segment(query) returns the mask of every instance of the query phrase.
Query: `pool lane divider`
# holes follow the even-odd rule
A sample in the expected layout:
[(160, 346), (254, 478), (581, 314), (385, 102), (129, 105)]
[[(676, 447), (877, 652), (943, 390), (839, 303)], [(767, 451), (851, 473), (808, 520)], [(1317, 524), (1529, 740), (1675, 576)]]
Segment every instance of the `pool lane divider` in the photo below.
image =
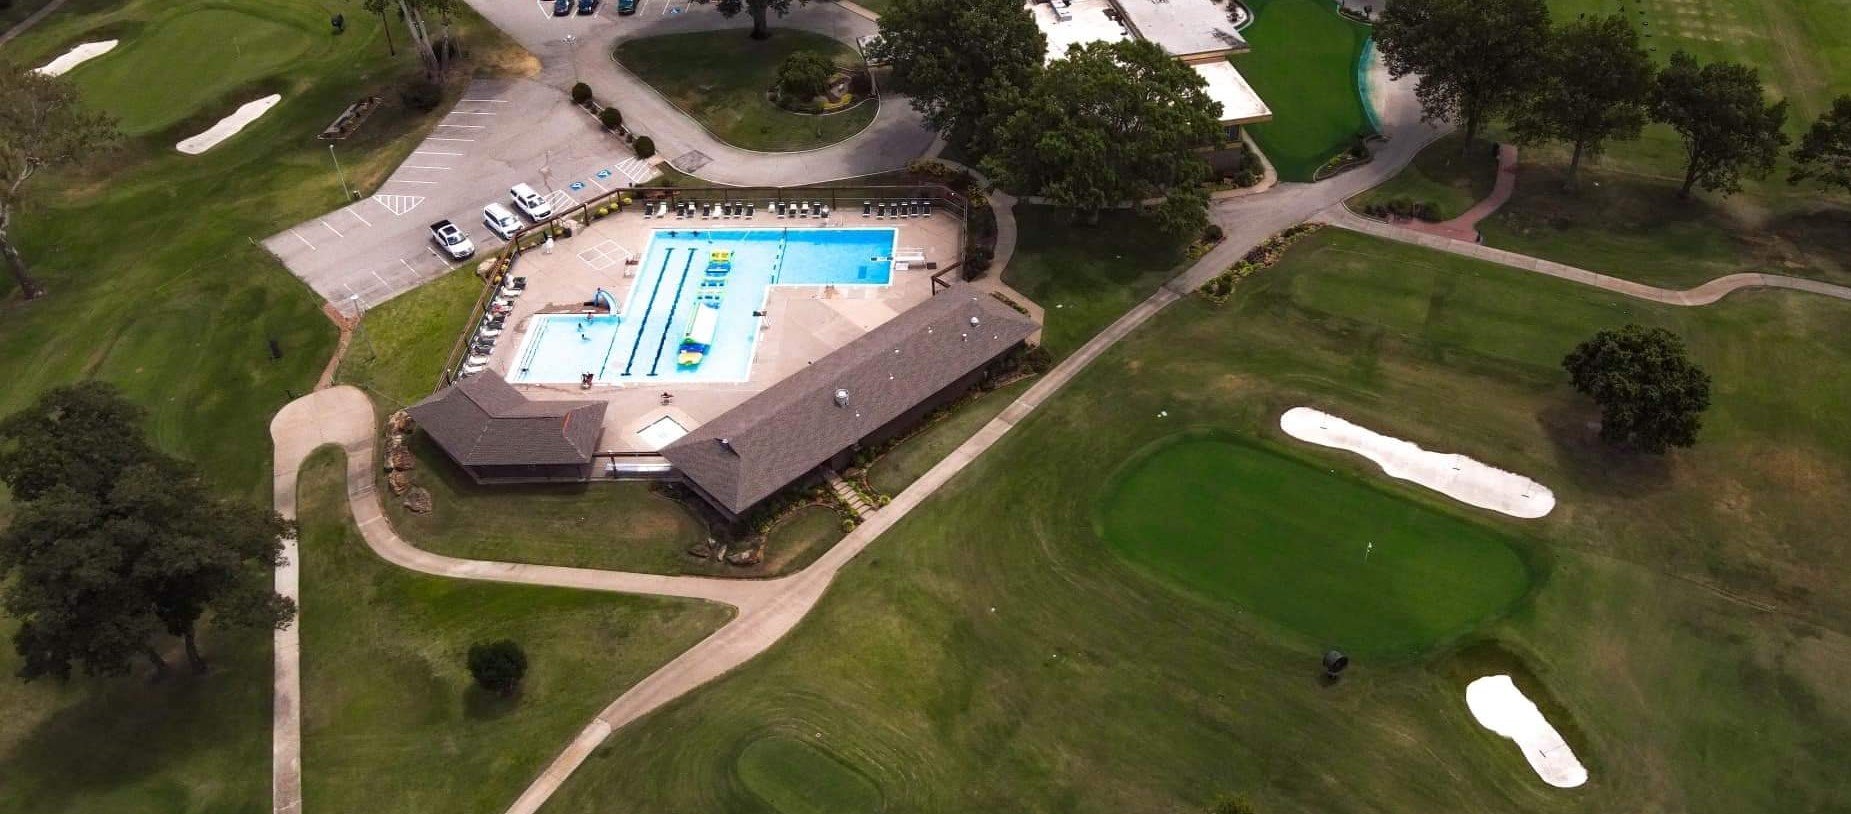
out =
[[(637, 333), (622, 375), (627, 376), (631, 375), (636, 353), (643, 338), (643, 330), (647, 324), (666, 272), (666, 268), (673, 254), (674, 248), (670, 248), (666, 250), (647, 304), (642, 319), (638, 324)], [(690, 255), (695, 250), (690, 249)]]
[(671, 301), (670, 308), (663, 327), (657, 349), (648, 376), (657, 376), (662, 353), (665, 348), (668, 337), (673, 328), (675, 316), (678, 310), (680, 298), (692, 265), (692, 259), (700, 252), (691, 249), (683, 271), (679, 279), (674, 297)]

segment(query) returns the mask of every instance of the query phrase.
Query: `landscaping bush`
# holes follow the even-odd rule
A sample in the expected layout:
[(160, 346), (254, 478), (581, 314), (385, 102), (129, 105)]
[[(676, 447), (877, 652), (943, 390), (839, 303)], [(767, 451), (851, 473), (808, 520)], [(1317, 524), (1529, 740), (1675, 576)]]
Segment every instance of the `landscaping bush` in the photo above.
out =
[(622, 116), (619, 110), (614, 107), (605, 107), (599, 112), (598, 117), (599, 121), (606, 129), (615, 130), (621, 126), (622, 122)]
[(632, 144), (633, 149), (637, 158), (642, 159), (646, 159), (651, 157), (655, 154), (656, 149), (652, 139), (646, 136), (639, 136)]
[(528, 663), (524, 650), (515, 641), (505, 639), (497, 641), (473, 644), (470, 648), (467, 657), (468, 668), (477, 685), (485, 690), (502, 695), (509, 695), (518, 687), (524, 676)]
[(1201, 240), (1207, 243), (1213, 244), (1221, 242), (1225, 237), (1224, 229), (1217, 224), (1211, 223), (1204, 228)]
[(1029, 371), (1037, 375), (1045, 373), (1054, 366), (1054, 358), (1051, 352), (1042, 345), (1035, 345), (1028, 348), (1023, 358), (1023, 366)]
[(422, 112), (431, 112), (443, 103), (443, 88), (439, 83), (426, 79), (420, 78), (409, 81), (400, 87), (400, 98), (407, 106)]
[(777, 78), (779, 94), (794, 102), (806, 101), (822, 95), (826, 92), (829, 79), (835, 71), (834, 62), (826, 55), (817, 51), (798, 51), (788, 56), (778, 70)]
[(591, 101), (593, 94), (591, 89), (587, 83), (579, 82), (572, 86), (570, 93), (571, 99), (575, 104), (584, 105)]

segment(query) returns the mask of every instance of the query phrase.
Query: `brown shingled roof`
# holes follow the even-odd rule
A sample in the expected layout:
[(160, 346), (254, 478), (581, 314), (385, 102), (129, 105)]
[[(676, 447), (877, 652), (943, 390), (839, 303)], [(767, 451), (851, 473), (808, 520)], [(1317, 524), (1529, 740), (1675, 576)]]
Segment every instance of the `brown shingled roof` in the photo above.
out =
[(485, 371), (448, 387), (407, 410), (415, 421), (460, 465), (473, 466), (587, 464), (595, 452), (607, 403), (601, 401), (529, 400), (493, 371)]
[[(668, 445), (661, 452), (682, 474), (737, 515), (1030, 336), (1039, 326), (986, 293), (958, 285), (903, 313)], [(846, 391), (846, 405), (837, 404), (837, 391)]]

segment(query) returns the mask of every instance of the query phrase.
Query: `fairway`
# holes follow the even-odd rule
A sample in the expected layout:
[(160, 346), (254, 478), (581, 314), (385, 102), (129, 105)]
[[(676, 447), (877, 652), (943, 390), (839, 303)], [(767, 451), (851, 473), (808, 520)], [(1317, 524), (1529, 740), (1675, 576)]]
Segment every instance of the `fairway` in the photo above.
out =
[(1101, 501), (1101, 533), (1116, 552), (1148, 572), (1207, 599), (1243, 605), (1307, 637), (1314, 644), (1361, 654), (1403, 655), (1416, 653), (1498, 615), (1527, 590), (1528, 574), (1505, 536), (1283, 453), (1260, 449), (1231, 436), (1184, 435), (1165, 439), (1130, 463)]
[(866, 777), (820, 747), (789, 736), (774, 735), (750, 742), (739, 757), (738, 774), (743, 785), (764, 803), (781, 814), (866, 814), (881, 810), (881, 796), (878, 788)]
[[(246, 86), (282, 71), (317, 43), (295, 20), (260, 5), (242, 9), (208, 6), (187, 9), (165, 15), (142, 27), (116, 50), (69, 73), (88, 103), (117, 117), (123, 133), (134, 136), (156, 131), (201, 112), (215, 119), (241, 104), (264, 94)], [(232, 95), (242, 88), (250, 98)]]
[(767, 91), (774, 85), (778, 68), (788, 56), (799, 51), (820, 51), (842, 66), (860, 61), (851, 49), (829, 37), (788, 28), (763, 41), (749, 39), (737, 30), (675, 34), (628, 41), (618, 45), (615, 56), (621, 66), (638, 76), (722, 141), (748, 150), (791, 151), (818, 148), (847, 138), (863, 130), (875, 117), (879, 102), (871, 99), (843, 111), (825, 115), (805, 115), (784, 110), (767, 99)]
[(1232, 58), (1234, 65), (1275, 114), (1273, 120), (1246, 127), (1284, 181), (1308, 181), (1327, 160), (1352, 146), (1359, 137), (1374, 131), (1366, 115), (1355, 74), (1371, 28), (1341, 16), (1328, 0), (1249, 0), (1256, 20), (1242, 32), (1253, 50)]

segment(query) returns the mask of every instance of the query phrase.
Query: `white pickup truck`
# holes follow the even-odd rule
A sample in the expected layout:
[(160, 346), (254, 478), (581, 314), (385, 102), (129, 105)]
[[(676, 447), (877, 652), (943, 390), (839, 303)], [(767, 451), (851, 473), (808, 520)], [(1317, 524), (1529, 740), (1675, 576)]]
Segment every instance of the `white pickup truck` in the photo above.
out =
[(464, 260), (474, 255), (475, 247), (462, 229), (446, 218), (430, 225), (430, 231), (435, 242), (452, 260)]

